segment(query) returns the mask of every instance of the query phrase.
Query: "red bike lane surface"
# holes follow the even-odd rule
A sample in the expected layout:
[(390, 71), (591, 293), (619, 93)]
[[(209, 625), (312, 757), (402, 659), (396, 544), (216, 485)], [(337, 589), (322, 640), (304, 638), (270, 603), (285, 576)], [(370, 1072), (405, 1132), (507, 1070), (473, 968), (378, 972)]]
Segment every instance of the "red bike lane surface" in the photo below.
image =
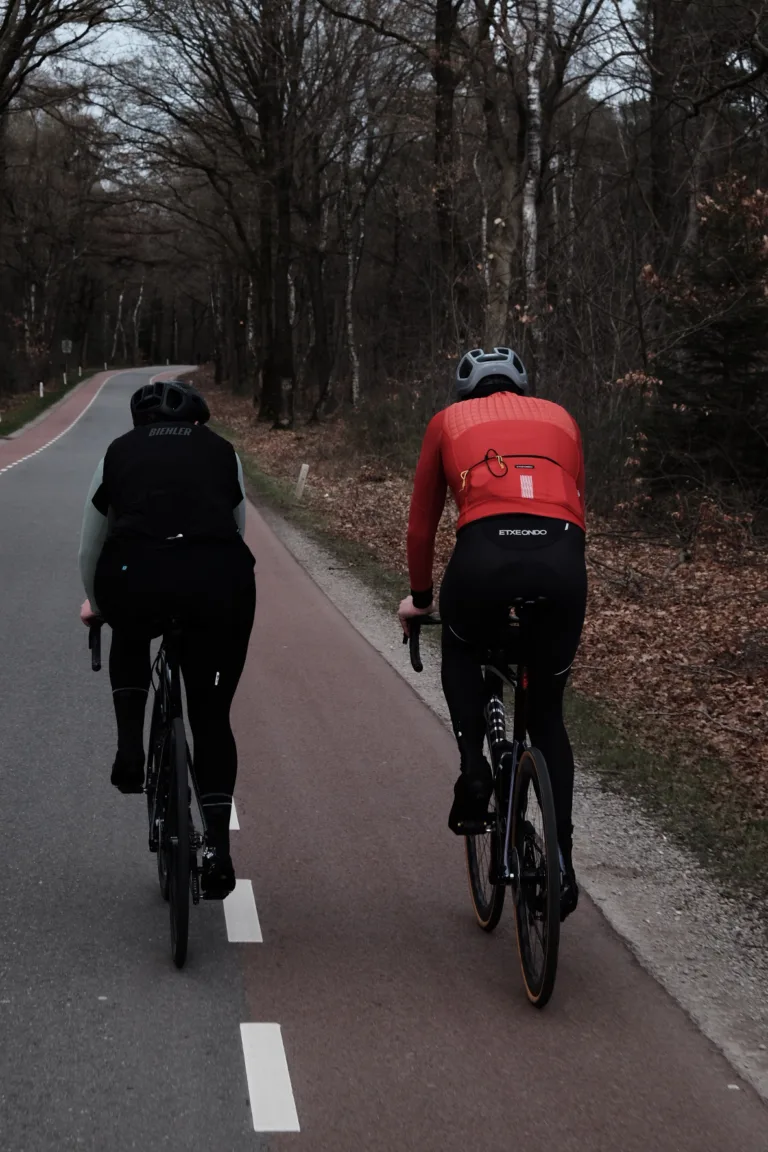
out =
[[(62, 401), (55, 405), (34, 422), (9, 439), (0, 439), (0, 471), (18, 463), (46, 447), (67, 432), (93, 402), (104, 385), (117, 376), (143, 371), (139, 369), (122, 369), (97, 373), (89, 380), (78, 386)], [(163, 369), (153, 375), (151, 379), (161, 379), (174, 376), (174, 369)], [(2, 435), (2, 427), (0, 423), (0, 438)]]
[[(236, 793), (240, 830), (232, 834), (237, 875), (253, 883), (264, 943), (240, 946), (251, 1023), (280, 1023), (304, 1147), (315, 1152), (509, 1152), (516, 1146), (531, 1152), (767, 1152), (768, 1110), (671, 999), (640, 966), (586, 897), (564, 927), (554, 999), (542, 1013), (529, 1006), (522, 990), (510, 899), (497, 932), (486, 936), (473, 921), (464, 871), (463, 846), (445, 827), (458, 760), (452, 736), (408, 686), (336, 609), (254, 510), (249, 510), (248, 540), (257, 560), (258, 604), (249, 658), (233, 711), (241, 763)], [(268, 1148), (286, 1148), (297, 1136), (271, 1135)]]
[(107, 381), (120, 373), (114, 372), (100, 372), (83, 384), (78, 386), (61, 402), (53, 407), (31, 426), (24, 428), (12, 438), (4, 440), (0, 439), (0, 468), (4, 468), (19, 461), (40, 450), (69, 429), (91, 403)]

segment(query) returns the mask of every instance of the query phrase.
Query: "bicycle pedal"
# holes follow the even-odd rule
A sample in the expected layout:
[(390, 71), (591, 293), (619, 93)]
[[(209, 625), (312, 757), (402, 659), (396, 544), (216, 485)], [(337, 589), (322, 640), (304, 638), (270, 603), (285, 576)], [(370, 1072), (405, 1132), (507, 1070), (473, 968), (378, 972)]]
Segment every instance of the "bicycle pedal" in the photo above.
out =
[(459, 823), (460, 834), (467, 836), (485, 835), (496, 830), (496, 821), (492, 817), (485, 820), (468, 821)]

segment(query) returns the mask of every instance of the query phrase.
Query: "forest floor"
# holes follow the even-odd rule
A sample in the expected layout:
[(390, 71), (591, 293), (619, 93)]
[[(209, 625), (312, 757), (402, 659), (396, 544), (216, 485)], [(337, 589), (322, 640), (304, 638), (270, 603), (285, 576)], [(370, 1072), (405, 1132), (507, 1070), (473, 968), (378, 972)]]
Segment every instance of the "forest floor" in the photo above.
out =
[[(587, 550), (590, 588), (587, 618), (568, 703), (569, 725), (583, 765), (597, 772), (606, 787), (630, 793), (717, 871), (727, 887), (768, 895), (768, 550), (759, 547), (737, 526), (705, 507), (694, 544), (684, 557), (677, 542), (631, 531), (626, 524), (590, 518)], [(332, 544), (354, 570), (391, 600), (393, 615), (400, 595), (407, 593), (405, 535), (412, 477), (352, 447), (349, 431), (341, 421), (280, 432), (257, 422), (249, 399), (206, 385), (214, 421), (235, 443), (255, 493)], [(435, 571), (440, 574), (451, 553), (456, 510), (447, 506), (438, 532)], [(292, 494), (302, 463), (310, 465), (308, 479), (300, 505)]]

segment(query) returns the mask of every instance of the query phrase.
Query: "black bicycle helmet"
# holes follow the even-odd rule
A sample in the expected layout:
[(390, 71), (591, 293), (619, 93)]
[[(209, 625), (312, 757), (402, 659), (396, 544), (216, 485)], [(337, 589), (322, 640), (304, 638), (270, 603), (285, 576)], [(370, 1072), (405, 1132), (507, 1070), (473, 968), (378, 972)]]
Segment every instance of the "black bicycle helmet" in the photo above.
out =
[(210, 411), (204, 398), (194, 387), (180, 380), (155, 381), (138, 389), (131, 397), (130, 408), (134, 426), (162, 421), (206, 424), (210, 418)]
[(517, 392), (523, 395), (531, 394), (530, 383), (525, 367), (515, 351), (507, 347), (495, 347), (492, 351), (487, 353), (478, 348), (467, 352), (462, 358), (456, 371), (456, 387), (458, 399), (470, 397), (481, 381), (487, 381), (493, 377), (500, 377), (512, 385)]

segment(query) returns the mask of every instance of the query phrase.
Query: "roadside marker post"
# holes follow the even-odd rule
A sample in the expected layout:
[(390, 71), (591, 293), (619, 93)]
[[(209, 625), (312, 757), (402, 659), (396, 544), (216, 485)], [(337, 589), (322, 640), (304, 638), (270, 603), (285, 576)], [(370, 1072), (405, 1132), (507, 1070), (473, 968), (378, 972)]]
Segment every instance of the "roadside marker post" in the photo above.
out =
[(300, 500), (303, 494), (309, 470), (309, 465), (305, 463), (301, 465), (301, 466), (295, 492), (295, 496), (296, 500)]

